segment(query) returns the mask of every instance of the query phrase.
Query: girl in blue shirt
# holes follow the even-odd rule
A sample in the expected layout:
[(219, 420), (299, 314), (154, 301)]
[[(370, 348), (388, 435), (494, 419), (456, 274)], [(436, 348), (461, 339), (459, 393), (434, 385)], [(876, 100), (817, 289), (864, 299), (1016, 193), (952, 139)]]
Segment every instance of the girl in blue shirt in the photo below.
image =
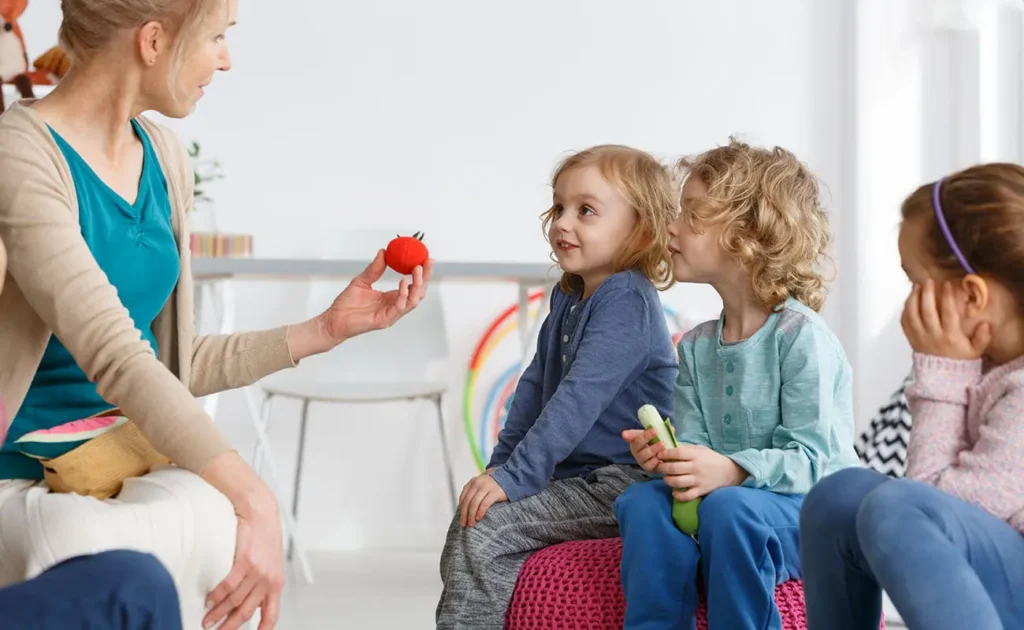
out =
[(639, 427), (635, 411), (646, 402), (668, 412), (678, 367), (656, 287), (671, 284), (667, 229), (677, 213), (677, 199), (666, 169), (648, 154), (622, 146), (599, 146), (571, 156), (554, 174), (552, 208), (543, 216), (552, 250), (564, 276), (551, 296), (550, 311), (541, 328), (536, 355), (518, 383), (514, 399), (486, 471), (466, 484), (447, 537), (440, 565), (444, 589), (436, 614), (437, 629), (501, 629), (521, 565), (533, 551), (563, 541), (616, 536), (617, 532), (613, 500), (633, 481), (650, 478), (635, 462), (621, 436), (622, 430)]
[[(694, 628), (698, 599), (698, 572), (706, 589), (709, 628), (726, 630), (782, 628), (774, 597), (776, 585), (799, 577), (798, 518), (804, 494), (825, 475), (855, 464), (850, 368), (840, 343), (817, 313), (824, 301), (825, 283), (817, 268), (830, 239), (827, 217), (820, 207), (816, 179), (792, 154), (779, 148), (764, 151), (732, 140), (729, 145), (680, 162), (686, 176), (681, 198), (681, 215), (671, 228), (670, 249), (676, 281), (710, 283), (724, 301), (721, 317), (690, 330), (679, 343), (679, 370), (673, 419), (680, 447), (648, 446), (654, 431), (628, 430), (622, 434), (642, 468), (663, 478), (632, 486), (614, 503), (623, 539), (622, 577), (626, 600), (625, 628)], [(698, 508), (699, 529), (693, 538), (681, 532), (672, 521), (672, 497), (686, 502), (703, 497)]]

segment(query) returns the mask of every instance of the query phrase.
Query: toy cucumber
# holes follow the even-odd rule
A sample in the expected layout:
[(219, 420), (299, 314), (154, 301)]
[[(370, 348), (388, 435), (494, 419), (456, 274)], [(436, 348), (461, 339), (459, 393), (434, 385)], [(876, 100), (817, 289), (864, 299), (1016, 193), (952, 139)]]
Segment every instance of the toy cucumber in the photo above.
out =
[[(656, 408), (648, 404), (641, 407), (638, 412), (638, 418), (645, 429), (655, 428), (656, 436), (650, 443), (664, 442), (667, 448), (676, 448), (678, 444), (675, 439), (673, 428), (669, 419), (662, 419)], [(696, 536), (698, 529), (698, 509), (703, 497), (691, 501), (683, 502), (673, 498), (672, 517), (675, 524), (681, 531), (691, 536)]]

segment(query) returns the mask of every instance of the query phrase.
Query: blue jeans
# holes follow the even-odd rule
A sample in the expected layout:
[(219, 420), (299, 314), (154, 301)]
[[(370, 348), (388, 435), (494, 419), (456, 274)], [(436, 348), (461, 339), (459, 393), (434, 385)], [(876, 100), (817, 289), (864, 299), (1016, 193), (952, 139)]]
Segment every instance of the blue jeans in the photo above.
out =
[(6, 629), (63, 630), (97, 629), (112, 630), (182, 630), (178, 596), (170, 575), (159, 561), (151, 555), (128, 551), (112, 551), (70, 559), (48, 570), (35, 578), (0, 590), (0, 626)]
[(698, 568), (706, 590), (709, 627), (713, 629), (746, 630), (781, 629), (781, 620), (774, 598), (775, 587), (782, 582), (800, 577), (798, 542), (798, 517), (803, 496), (777, 494), (762, 490), (738, 487), (721, 488), (707, 495), (699, 507), (699, 543), (677, 529), (671, 518), (671, 489), (661, 480), (632, 484), (615, 502), (615, 511), (623, 541), (622, 579), (626, 602), (625, 630), (694, 629), (698, 603)]
[(1024, 628), (1024, 599), (1018, 595), (1024, 590), (1024, 536), (1008, 524), (979, 507), (925, 484), (903, 479), (895, 480), (869, 469), (855, 468), (841, 471), (819, 482), (808, 496), (800, 520), (808, 627), (813, 630), (873, 630), (879, 627), (882, 589), (886, 591), (909, 629), (974, 628), (983, 629)]

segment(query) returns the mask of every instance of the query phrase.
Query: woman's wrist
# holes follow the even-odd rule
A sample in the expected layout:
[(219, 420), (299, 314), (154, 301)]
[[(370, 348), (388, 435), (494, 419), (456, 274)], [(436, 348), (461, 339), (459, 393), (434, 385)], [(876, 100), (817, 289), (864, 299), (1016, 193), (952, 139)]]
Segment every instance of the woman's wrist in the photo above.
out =
[(276, 498), (264, 482), (237, 452), (232, 451), (216, 457), (207, 465), (202, 474), (203, 479), (220, 491), (231, 502), (238, 516), (250, 518), (263, 514), (269, 515), (276, 514), (278, 509)]
[(287, 330), (287, 343), (293, 362), (297, 363), (308, 357), (326, 352), (337, 346), (341, 342), (331, 339), (322, 316), (319, 316), (298, 324), (289, 326)]

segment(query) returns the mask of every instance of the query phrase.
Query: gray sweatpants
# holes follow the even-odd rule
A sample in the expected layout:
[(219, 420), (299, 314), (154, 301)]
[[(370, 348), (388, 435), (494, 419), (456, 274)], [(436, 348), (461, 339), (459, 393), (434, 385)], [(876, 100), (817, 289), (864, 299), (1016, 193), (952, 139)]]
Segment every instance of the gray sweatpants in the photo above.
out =
[(544, 491), (520, 501), (495, 504), (475, 527), (462, 528), (456, 513), (448, 532), (440, 564), (443, 592), (436, 611), (436, 625), (439, 630), (502, 630), (507, 607), (511, 599), (520, 569), (531, 553), (548, 546), (567, 541), (613, 537), (619, 534), (613, 510), (614, 500), (632, 483), (652, 479), (651, 475), (636, 467), (614, 465), (598, 469), (586, 477), (553, 481)]

